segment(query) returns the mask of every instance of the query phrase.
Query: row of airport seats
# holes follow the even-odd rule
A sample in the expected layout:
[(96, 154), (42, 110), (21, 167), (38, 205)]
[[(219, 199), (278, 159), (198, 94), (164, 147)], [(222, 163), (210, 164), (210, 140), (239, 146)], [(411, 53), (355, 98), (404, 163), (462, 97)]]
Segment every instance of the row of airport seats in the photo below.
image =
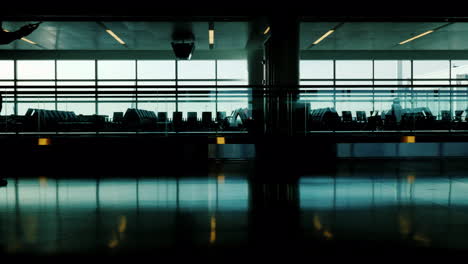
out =
[[(169, 122), (167, 112), (158, 112), (157, 115), (154, 111), (150, 111), (141, 109), (133, 109), (129, 108), (125, 113), (121, 112), (114, 112), (113, 117), (113, 122), (121, 122), (125, 120), (130, 121), (138, 121), (142, 122), (146, 120), (161, 122)], [(187, 112), (187, 117), (184, 121), (182, 117), (183, 113), (181, 112), (173, 112), (172, 121), (181, 121), (194, 122), (198, 121), (205, 122), (213, 122), (212, 112), (202, 112), (202, 116), (201, 119), (198, 119), (197, 112)], [(222, 120), (226, 118), (226, 112), (217, 112), (216, 121)]]
[[(65, 131), (85, 129), (91, 128), (95, 129), (115, 127), (126, 128), (179, 128), (183, 129), (210, 128), (224, 128), (230, 126), (226, 112), (221, 111), (216, 113), (216, 117), (213, 121), (212, 112), (203, 112), (200, 119), (197, 112), (188, 112), (185, 119), (182, 112), (172, 112), (172, 119), (169, 119), (167, 112), (158, 112), (157, 114), (153, 111), (130, 108), (126, 110), (125, 114), (122, 112), (115, 112), (113, 116), (113, 123), (108, 123), (107, 116), (97, 115), (77, 115), (71, 111), (50, 110), (29, 108), (24, 116), (17, 116), (13, 118), (20, 129), (30, 130), (34, 131), (38, 130), (43, 131)], [(245, 111), (232, 112), (241, 118), (247, 118)]]
[(93, 115), (77, 115), (71, 111), (52, 110), (29, 108), (26, 112), (21, 122), (23, 121), (24, 129), (29, 130), (62, 130), (89, 128), (95, 129), (104, 128), (106, 120), (105, 116)]
[(357, 118), (353, 119), (351, 111), (342, 111), (342, 121), (345, 122), (351, 122), (356, 121), (362, 123), (367, 122), (366, 114), (365, 111), (356, 111), (356, 117)]
[(140, 109), (128, 108), (125, 113), (121, 112), (114, 112), (113, 117), (113, 122), (128, 127), (136, 127), (140, 126), (149, 127), (155, 127), (167, 125), (169, 124), (175, 126), (187, 126), (187, 128), (208, 127), (212, 127), (217, 123), (219, 124), (225, 122), (226, 118), (226, 112), (218, 112), (215, 120), (213, 121), (212, 112), (203, 112), (200, 120), (197, 112), (187, 112), (187, 118), (183, 119), (183, 112), (173, 112), (172, 119), (169, 119), (167, 112), (158, 112), (157, 114), (153, 111)]
[(77, 117), (75, 113), (70, 111), (49, 110), (39, 109), (35, 109), (29, 108), (26, 113), (24, 117), (31, 118), (42, 120), (46, 122), (61, 122), (72, 121), (76, 121)]
[(453, 120), (449, 110), (442, 110), (441, 113), (441, 119), (445, 121), (465, 122), (468, 122), (468, 109), (466, 110), (455, 110)]
[(328, 108), (311, 109), (310, 112), (308, 119), (309, 119), (309, 127), (318, 130), (335, 130), (341, 122), (341, 118), (339, 116), (337, 112), (334, 108), (326, 107)]
[[(125, 115), (123, 115), (122, 122), (125, 126), (129, 126), (133, 127), (138, 126), (144, 126), (156, 124), (154, 123), (157, 122), (157, 117), (155, 113), (156, 112), (140, 109), (129, 108), (125, 113)], [(114, 121), (116, 118), (114, 113), (114, 115)]]
[(428, 107), (422, 107), (402, 110), (401, 118), (397, 119), (391, 110), (385, 111), (371, 111), (371, 115), (368, 119), (365, 111), (357, 111), (354, 119), (351, 111), (342, 111), (340, 117), (334, 108), (327, 107), (329, 108), (311, 109), (309, 117), (309, 130), (375, 130), (379, 128), (385, 129), (414, 128), (416, 123), (419, 128), (428, 129), (432, 126), (435, 127), (433, 121), (435, 119)]
[(340, 117), (337, 112), (334, 108), (322, 108), (318, 109), (312, 109), (309, 116), (310, 120), (314, 121), (331, 122), (341, 121), (346, 122), (350, 122), (354, 121), (361, 122), (367, 122), (366, 114), (365, 111), (356, 111), (356, 117), (357, 118), (353, 119), (351, 111), (342, 111), (342, 116)]

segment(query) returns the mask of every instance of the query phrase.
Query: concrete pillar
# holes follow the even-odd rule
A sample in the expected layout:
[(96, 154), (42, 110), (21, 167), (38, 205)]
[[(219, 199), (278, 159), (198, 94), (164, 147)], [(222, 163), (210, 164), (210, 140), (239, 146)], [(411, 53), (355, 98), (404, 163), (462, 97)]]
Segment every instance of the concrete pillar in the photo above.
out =
[(295, 114), (299, 92), (297, 85), (299, 84), (299, 61), (300, 57), (299, 48), (299, 21), (297, 17), (284, 15), (285, 16), (273, 16), (269, 18), (269, 22), (271, 29), (270, 37), (265, 43), (266, 82), (268, 94), (265, 99), (265, 114), (266, 134), (274, 136), (291, 136), (295, 134), (296, 122)]
[(249, 50), (248, 55), (249, 86), (251, 85), (249, 92), (249, 107), (252, 111), (252, 116), (255, 121), (252, 126), (250, 133), (254, 136), (262, 136), (264, 133), (264, 100), (263, 89), (261, 86), (263, 83), (263, 73), (264, 69), (263, 60), (263, 49), (255, 49)]
[(263, 44), (267, 36), (263, 33), (268, 26), (266, 17), (259, 17), (249, 22), (249, 40), (247, 44), (248, 56), (249, 85), (251, 85), (249, 92), (249, 107), (252, 111), (252, 116), (254, 121), (249, 132), (251, 135), (255, 137), (264, 135), (264, 103), (263, 88), (262, 88), (264, 77), (264, 46)]

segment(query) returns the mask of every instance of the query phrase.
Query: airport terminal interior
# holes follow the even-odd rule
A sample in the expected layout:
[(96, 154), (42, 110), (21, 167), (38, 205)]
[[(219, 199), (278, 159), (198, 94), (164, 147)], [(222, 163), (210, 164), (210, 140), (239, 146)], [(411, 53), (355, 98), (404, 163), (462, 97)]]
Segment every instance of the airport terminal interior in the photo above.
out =
[(143, 256), (241, 258), (248, 255), (259, 259), (302, 256), (332, 258), (341, 254), (393, 256), (412, 254), (420, 256), (467, 254), (468, 243), (468, 96), (468, 17), (417, 16), (391, 17), (288, 15), (171, 16), (75, 12), (2, 12), (0, 35), (0, 156), (2, 167), (0, 174), (0, 257)]

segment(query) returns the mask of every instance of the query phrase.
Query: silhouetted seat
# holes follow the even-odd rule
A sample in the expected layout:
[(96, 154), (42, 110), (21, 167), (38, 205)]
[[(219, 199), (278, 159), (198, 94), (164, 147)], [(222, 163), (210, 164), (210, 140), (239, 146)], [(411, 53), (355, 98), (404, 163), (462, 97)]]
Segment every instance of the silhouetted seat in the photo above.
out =
[(123, 121), (124, 117), (124, 116), (123, 112), (114, 112), (113, 115), (113, 122), (115, 122), (119, 123)]
[(62, 121), (66, 120), (66, 117), (64, 112), (62, 111), (51, 111), (55, 116), (54, 115), (55, 121)]
[(197, 112), (188, 112), (187, 115), (187, 123), (190, 125), (196, 125), (197, 121)]
[(356, 120), (359, 122), (367, 122), (366, 114), (365, 111), (356, 111)]
[(123, 122), (127, 125), (133, 126), (146, 125), (151, 125), (151, 124), (156, 122), (157, 120), (155, 113), (152, 111), (137, 109), (129, 108), (125, 113), (123, 118)]
[(342, 118), (343, 122), (351, 122), (352, 120), (352, 116), (351, 111), (342, 111)]
[(212, 122), (212, 113), (210, 112), (202, 112), (202, 124), (205, 126), (207, 126), (211, 124)]
[(177, 128), (181, 126), (183, 121), (182, 114), (182, 112), (173, 112), (172, 122), (174, 126), (175, 127)]
[(455, 121), (460, 122), (462, 121), (462, 117), (464, 112), (464, 110), (456, 110), (455, 113)]
[(167, 112), (158, 112), (158, 122), (167, 122)]
[(446, 110), (442, 110), (441, 113), (441, 120), (443, 121), (450, 122), (451, 120), (451, 118), (450, 111)]
[(36, 109), (28, 108), (28, 109), (25, 114), (25, 116), (30, 117), (32, 116)]
[(225, 120), (226, 116), (226, 112), (217, 112), (216, 121), (219, 122), (223, 122), (221, 121)]
[(331, 108), (327, 107), (329, 108), (311, 109), (309, 117), (310, 123), (309, 127), (314, 130), (324, 129), (327, 130), (331, 129), (333, 130), (337, 128), (341, 120), (338, 114), (334, 108)]

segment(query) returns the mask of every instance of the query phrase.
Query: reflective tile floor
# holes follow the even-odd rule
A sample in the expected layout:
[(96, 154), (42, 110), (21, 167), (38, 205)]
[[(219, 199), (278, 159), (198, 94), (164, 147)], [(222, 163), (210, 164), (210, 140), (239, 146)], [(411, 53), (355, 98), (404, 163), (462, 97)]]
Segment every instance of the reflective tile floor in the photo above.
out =
[(245, 253), (272, 256), (289, 254), (323, 256), (344, 252), (358, 254), (377, 253), (404, 254), (465, 254), (468, 250), (468, 161), (429, 161), (382, 162), (340, 162), (333, 171), (300, 175), (288, 182), (276, 183), (255, 180), (252, 164), (241, 162), (226, 162), (212, 166), (204, 175), (175, 177), (153, 176), (104, 177), (98, 176), (78, 178), (54, 177), (6, 176), (9, 185), (0, 188), (0, 252), (2, 257), (31, 256), (94, 256), (173, 255), (181, 257), (194, 254), (238, 257)]

